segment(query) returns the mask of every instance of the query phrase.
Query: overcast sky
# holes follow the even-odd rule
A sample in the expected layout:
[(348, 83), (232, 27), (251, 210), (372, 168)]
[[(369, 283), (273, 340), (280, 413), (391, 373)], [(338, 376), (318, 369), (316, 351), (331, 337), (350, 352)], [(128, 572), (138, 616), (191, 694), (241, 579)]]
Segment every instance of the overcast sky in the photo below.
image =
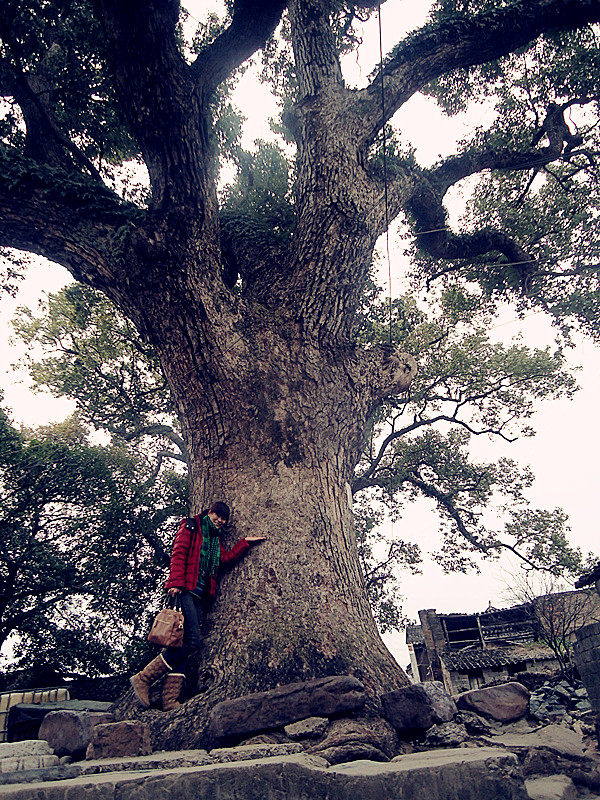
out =
[[(561, 400), (541, 405), (532, 422), (538, 436), (510, 444), (477, 440), (472, 448), (477, 457), (490, 459), (506, 456), (531, 466), (538, 479), (529, 495), (535, 507), (551, 509), (560, 506), (569, 514), (572, 543), (600, 556), (597, 531), (597, 464), (600, 442), (596, 414), (600, 384), (600, 352), (590, 341), (582, 341), (571, 355), (571, 363), (584, 366), (578, 378), (581, 388), (573, 401)], [(69, 401), (31, 394), (27, 389), (27, 376), (12, 371), (10, 365), (19, 354), (8, 346), (9, 322), (18, 304), (34, 307), (42, 291), (57, 291), (70, 278), (66, 270), (39, 260), (31, 270), (17, 298), (0, 297), (0, 382), (15, 422), (31, 426), (62, 419), (74, 409)], [(406, 614), (416, 620), (419, 609), (434, 608), (443, 613), (484, 611), (490, 601), (495, 605), (505, 605), (503, 598), (513, 565), (492, 563), (484, 566), (480, 575), (444, 575), (434, 563), (426, 562), (422, 576), (401, 575)], [(440, 153), (452, 152), (454, 143), (479, 123), (485, 115), (485, 109), (473, 109), (469, 115), (450, 120), (440, 116), (432, 102), (417, 96), (404, 108), (398, 120), (404, 135), (415, 145), (418, 162), (432, 164)], [(237, 93), (238, 102), (248, 116), (245, 143), (270, 136), (268, 120), (273, 108), (266, 90), (258, 85), (250, 71), (244, 77)], [(389, 0), (382, 7), (384, 50), (388, 49), (408, 30), (424, 21), (429, 4), (424, 0)], [(394, 524), (393, 531), (405, 538), (418, 541), (425, 551), (438, 546), (437, 517), (424, 500), (408, 509), (402, 519)], [(491, 334), (505, 342), (522, 332), (526, 345), (543, 347), (551, 343), (551, 328), (542, 315), (532, 316), (521, 322), (508, 312)], [(372, 26), (358, 52), (345, 61), (345, 71), (351, 84), (364, 83), (378, 60), (378, 34), (376, 26)], [(392, 294), (399, 293), (402, 275), (401, 251), (404, 243), (392, 234)], [(403, 665), (409, 661), (403, 635), (384, 636), (389, 647)], [(190, 11), (199, 19), (207, 3), (190, 4)]]

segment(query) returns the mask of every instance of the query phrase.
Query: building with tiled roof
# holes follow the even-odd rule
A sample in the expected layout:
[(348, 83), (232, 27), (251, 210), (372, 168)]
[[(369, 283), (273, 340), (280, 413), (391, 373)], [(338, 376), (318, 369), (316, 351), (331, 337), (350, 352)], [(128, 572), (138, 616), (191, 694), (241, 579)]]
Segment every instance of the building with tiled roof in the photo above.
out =
[(437, 680), (443, 682), (450, 693), (457, 693), (486, 684), (510, 679), (522, 671), (554, 671), (559, 665), (552, 649), (541, 642), (541, 625), (549, 624), (542, 618), (550, 613), (559, 614), (571, 604), (582, 612), (573, 615), (573, 630), (585, 622), (582, 616), (600, 617), (600, 605), (595, 593), (580, 591), (543, 596), (532, 602), (504, 609), (493, 608), (491, 604), (485, 612), (470, 614), (438, 614), (434, 608), (419, 611), (420, 625), (409, 626), (405, 634), (411, 660), (411, 670), (414, 681)]

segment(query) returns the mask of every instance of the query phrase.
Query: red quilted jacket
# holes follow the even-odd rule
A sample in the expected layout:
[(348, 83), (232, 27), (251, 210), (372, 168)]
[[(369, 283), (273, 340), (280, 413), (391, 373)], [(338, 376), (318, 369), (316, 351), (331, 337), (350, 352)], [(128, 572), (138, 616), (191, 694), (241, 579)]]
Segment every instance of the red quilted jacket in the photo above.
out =
[[(170, 564), (170, 575), (165, 585), (166, 589), (176, 587), (189, 591), (195, 589), (198, 578), (200, 557), (203, 538), (201, 522), (201, 514), (194, 517), (197, 528), (196, 532), (190, 531), (186, 526), (186, 519), (181, 520), (175, 539)], [(245, 539), (241, 539), (229, 550), (225, 550), (220, 541), (220, 566), (230, 566), (240, 559), (250, 548), (250, 544)], [(217, 590), (217, 582), (215, 576), (210, 576), (209, 597), (214, 600)]]

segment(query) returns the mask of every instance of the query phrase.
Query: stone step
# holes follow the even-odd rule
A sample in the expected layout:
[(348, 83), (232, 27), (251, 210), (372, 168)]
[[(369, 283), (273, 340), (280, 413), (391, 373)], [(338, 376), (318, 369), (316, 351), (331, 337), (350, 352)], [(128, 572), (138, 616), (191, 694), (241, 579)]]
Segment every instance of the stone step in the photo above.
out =
[(0, 743), (0, 774), (51, 768), (59, 765), (59, 759), (45, 740), (26, 740), (12, 743)]
[(525, 780), (526, 789), (529, 796), (530, 800), (576, 800), (578, 793), (574, 783), (568, 776), (562, 775), (549, 775)]
[(528, 800), (524, 782), (520, 776), (516, 756), (494, 748), (461, 748), (401, 756), (388, 763), (358, 761), (331, 767), (321, 758), (305, 754), (270, 757), (256, 760), (169, 769), (87, 775), (65, 780), (0, 786), (0, 800), (68, 800), (81, 797), (87, 800), (156, 800), (167, 797), (219, 798), (219, 800), (264, 800), (282, 796), (289, 800), (326, 797), (330, 800), (395, 800), (400, 797), (433, 800)]
[(0, 743), (0, 759), (24, 756), (41, 755), (53, 755), (54, 752), (46, 740), (27, 740), (8, 743)]
[(0, 773), (10, 773), (20, 771), (35, 770), (58, 766), (60, 761), (58, 757), (54, 755), (31, 755), (27, 756), (23, 756), (7, 757), (0, 759)]

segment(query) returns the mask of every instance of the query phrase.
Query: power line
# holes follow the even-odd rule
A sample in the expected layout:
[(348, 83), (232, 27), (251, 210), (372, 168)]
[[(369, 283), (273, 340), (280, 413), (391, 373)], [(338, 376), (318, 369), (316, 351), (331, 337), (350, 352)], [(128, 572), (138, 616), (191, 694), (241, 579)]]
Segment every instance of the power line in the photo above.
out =
[(386, 121), (384, 80), (383, 57), (382, 32), (381, 7), (381, 3), (378, 3), (378, 15), (379, 37), (381, 89), (382, 127), (382, 149), (383, 153), (384, 187), (385, 221), (386, 239), (386, 248), (388, 268), (389, 308), (389, 342), (392, 343), (392, 288), (391, 265), (389, 242), (389, 220), (388, 197), (387, 163), (386, 144)]

